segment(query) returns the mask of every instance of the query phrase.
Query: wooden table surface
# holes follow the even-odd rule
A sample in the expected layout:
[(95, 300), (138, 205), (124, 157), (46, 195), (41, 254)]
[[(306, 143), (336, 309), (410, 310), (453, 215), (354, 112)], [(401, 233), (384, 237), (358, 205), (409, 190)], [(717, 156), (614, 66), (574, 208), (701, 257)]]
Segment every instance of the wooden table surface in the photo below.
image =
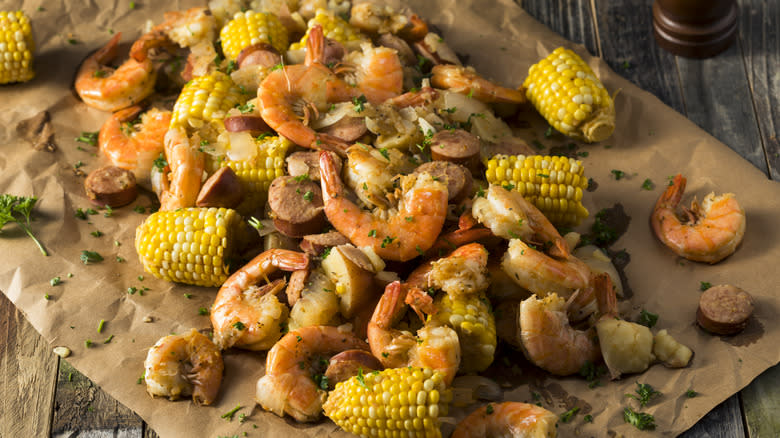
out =
[[(780, 144), (776, 134), (780, 117), (780, 7), (775, 0), (738, 0), (740, 10), (738, 39), (729, 49), (714, 58), (699, 60), (676, 57), (657, 47), (652, 35), (651, 0), (524, 0), (520, 3), (531, 15), (568, 39), (583, 44), (589, 52), (605, 59), (613, 70), (649, 92), (733, 149), (774, 180), (780, 180)], [(4, 295), (0, 294), (0, 438), (21, 436), (28, 437), (153, 437), (157, 436), (137, 415), (105, 393), (68, 364), (53, 354), (49, 345)], [(780, 366), (775, 366), (760, 376), (746, 388), (717, 407), (682, 436), (686, 438), (703, 437), (780, 437)]]

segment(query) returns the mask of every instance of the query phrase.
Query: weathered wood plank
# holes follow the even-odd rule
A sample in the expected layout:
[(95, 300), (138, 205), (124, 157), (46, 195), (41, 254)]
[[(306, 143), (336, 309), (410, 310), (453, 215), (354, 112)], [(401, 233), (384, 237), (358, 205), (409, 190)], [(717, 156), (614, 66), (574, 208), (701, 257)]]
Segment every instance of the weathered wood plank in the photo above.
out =
[(51, 426), (50, 414), (54, 398), (57, 358), (53, 355), (49, 346), (4, 294), (0, 293), (0, 437), (39, 437), (48, 436)]
[(594, 0), (596, 24), (602, 56), (612, 69), (641, 88), (653, 94), (666, 104), (681, 113), (685, 114), (683, 101), (680, 92), (678, 74), (674, 56), (660, 48), (655, 42), (652, 31), (652, 14), (651, 10), (652, 0), (626, 2), (621, 0)]
[(144, 424), (144, 433), (143, 438), (159, 438), (159, 435), (152, 429), (146, 424)]
[(589, 53), (600, 56), (597, 37), (594, 26), (590, 0), (553, 1), (549, 0), (516, 0), (530, 15), (567, 39), (585, 45)]
[(57, 388), (54, 400), (54, 412), (52, 430), (52, 437), (76, 437), (85, 438), (109, 436), (116, 436), (141, 438), (143, 434), (143, 422), (137, 415), (95, 385), (87, 378), (70, 365), (66, 360), (61, 360), (59, 372), (57, 378)]
[(738, 395), (733, 395), (711, 411), (690, 429), (678, 437), (681, 438), (744, 438), (746, 435), (743, 427), (741, 410)]
[(681, 86), (687, 117), (703, 129), (728, 146), (767, 174), (767, 163), (758, 128), (758, 123), (750, 96), (750, 88), (746, 74), (740, 45), (735, 43), (722, 53), (712, 58), (700, 60), (678, 57), (677, 62)]
[(764, 372), (741, 392), (744, 414), (749, 437), (755, 438), (780, 436), (780, 418), (777, 414), (780, 410), (780, 366), (776, 366)]
[(780, 70), (780, 31), (777, 26), (780, 21), (780, 3), (773, 0), (739, 0), (740, 13), (739, 20), (739, 41), (742, 48), (748, 80), (752, 91), (753, 103), (759, 124), (761, 137), (766, 154), (771, 179), (780, 181), (780, 140), (778, 140), (778, 131), (780, 127)]

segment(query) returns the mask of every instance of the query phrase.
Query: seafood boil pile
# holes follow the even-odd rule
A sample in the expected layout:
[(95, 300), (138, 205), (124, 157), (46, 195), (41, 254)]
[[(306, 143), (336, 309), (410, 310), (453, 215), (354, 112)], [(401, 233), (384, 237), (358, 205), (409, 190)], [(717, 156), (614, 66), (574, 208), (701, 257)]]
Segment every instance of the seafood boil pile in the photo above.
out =
[[(99, 205), (118, 208), (134, 201), (140, 186), (156, 193), (161, 206), (136, 229), (135, 247), (145, 271), (164, 280), (219, 290), (208, 310), (211, 329), (164, 336), (150, 348), (143, 366), (147, 393), (173, 400), (186, 397), (205, 406), (217, 400), (225, 371), (222, 354), (229, 349), (267, 352), (265, 374), (257, 381), (255, 399), (261, 409), (304, 423), (328, 418), (345, 430), (363, 436), (440, 436), (451, 405), (480, 407), (454, 427), (453, 436), (478, 436), (509, 430), (556, 437), (559, 415), (534, 404), (499, 401), (464, 383), (489, 369), (501, 348), (515, 348), (534, 366), (554, 376), (574, 376), (603, 363), (613, 379), (642, 372), (656, 362), (671, 367), (686, 367), (694, 353), (667, 333), (622, 318), (617, 305), (623, 294), (620, 277), (607, 254), (570, 230), (590, 215), (581, 202), (588, 190), (587, 168), (574, 157), (540, 155), (514, 135), (509, 123), (519, 111), (537, 111), (558, 134), (586, 143), (607, 140), (615, 128), (615, 107), (610, 93), (577, 54), (561, 47), (533, 66), (518, 89), (500, 86), (464, 64), (434, 29), (414, 13), (369, 3), (289, 1), (211, 1), (207, 7), (170, 12), (132, 44), (128, 59), (115, 68), (107, 65), (118, 56), (119, 33), (82, 63), (73, 86), (86, 105), (110, 113), (98, 136), (98, 147), (110, 165), (92, 172), (84, 183), (88, 196)], [(686, 221), (676, 213), (687, 180), (678, 174), (658, 201), (650, 219), (655, 235), (679, 257), (715, 264), (735, 252), (745, 231), (745, 215), (733, 195), (711, 196), (685, 209)], [(742, 329), (753, 308), (749, 294), (724, 285), (701, 302), (698, 324), (716, 334)], [(172, 109), (159, 96), (175, 94)]]

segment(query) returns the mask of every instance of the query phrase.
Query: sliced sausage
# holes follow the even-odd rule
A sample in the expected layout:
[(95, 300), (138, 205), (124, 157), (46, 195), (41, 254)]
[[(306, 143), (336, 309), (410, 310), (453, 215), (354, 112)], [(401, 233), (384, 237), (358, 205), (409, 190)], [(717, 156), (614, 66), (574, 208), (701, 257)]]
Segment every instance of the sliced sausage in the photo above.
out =
[(301, 269), (293, 272), (290, 276), (286, 289), (286, 294), (287, 304), (291, 307), (295, 305), (295, 304), (301, 296), (304, 289), (305, 288), (309, 273), (309, 269)]
[(251, 45), (241, 50), (236, 60), (237, 64), (241, 68), (246, 66), (259, 65), (269, 69), (281, 63), (282, 59), (280, 54), (272, 45), (265, 43), (260, 43)]
[(456, 203), (470, 196), (473, 188), (473, 178), (470, 171), (464, 167), (448, 161), (432, 161), (421, 165), (416, 168), (414, 173), (417, 174), (424, 172), (447, 183), (448, 195), (448, 201), (451, 203)]
[(240, 181), (234, 171), (229, 166), (223, 166), (208, 178), (203, 185), (196, 200), (196, 206), (201, 207), (218, 207), (233, 208), (239, 204), (243, 198), (243, 190)]
[(225, 129), (230, 132), (236, 132), (249, 131), (252, 136), (257, 136), (265, 132), (270, 132), (271, 128), (265, 122), (260, 115), (250, 114), (243, 114), (239, 115), (234, 115), (226, 117), (224, 120)]
[(350, 349), (337, 354), (330, 359), (329, 364), (324, 374), (328, 379), (329, 386), (334, 387), (337, 383), (345, 381), (354, 376), (358, 375), (359, 369), (364, 374), (377, 370), (378, 371), (383, 369), (383, 367), (378, 359), (372, 355), (370, 351), (355, 349)]
[(300, 247), (305, 253), (316, 256), (320, 255), (326, 248), (348, 244), (350, 241), (344, 235), (337, 231), (331, 231), (326, 233), (308, 235), (304, 236), (300, 244)]
[(276, 228), (282, 233), (291, 237), (298, 237), (319, 232), (326, 223), (323, 200), (320, 185), (308, 179), (297, 178), (293, 176), (283, 176), (274, 179), (269, 188), (269, 203)]
[(96, 204), (103, 207), (107, 206), (112, 208), (126, 205), (134, 201), (138, 195), (138, 191), (135, 177), (132, 171), (115, 166), (106, 166), (97, 169), (89, 173), (84, 182), (86, 194), (91, 201)]
[(753, 298), (749, 293), (737, 287), (730, 285), (717, 285), (708, 289), (701, 295), (697, 312), (697, 321), (700, 326), (711, 333), (722, 335), (730, 335), (738, 333), (745, 328), (754, 308)]
[[(289, 155), (286, 160), (289, 175), (299, 177), (304, 175), (308, 175), (308, 178), (313, 181), (320, 181), (319, 162), (319, 151), (311, 151), (309, 152), (296, 152)], [(341, 173), (342, 162), (341, 158), (333, 152), (331, 154), (338, 172)]]
[(342, 117), (342, 118), (333, 124), (319, 130), (319, 131), (339, 138), (346, 142), (351, 143), (362, 137), (368, 131), (364, 117), (346, 117)]
[(323, 58), (320, 62), (326, 65), (336, 63), (342, 60), (342, 59), (346, 53), (346, 49), (341, 43), (334, 39), (329, 38), (325, 38), (324, 41), (323, 53), (322, 56)]
[(430, 147), (432, 158), (435, 160), (447, 161), (462, 165), (474, 172), (478, 172), (480, 163), (479, 156), (481, 146), (481, 142), (478, 137), (462, 129), (446, 130), (437, 132), (432, 138)]

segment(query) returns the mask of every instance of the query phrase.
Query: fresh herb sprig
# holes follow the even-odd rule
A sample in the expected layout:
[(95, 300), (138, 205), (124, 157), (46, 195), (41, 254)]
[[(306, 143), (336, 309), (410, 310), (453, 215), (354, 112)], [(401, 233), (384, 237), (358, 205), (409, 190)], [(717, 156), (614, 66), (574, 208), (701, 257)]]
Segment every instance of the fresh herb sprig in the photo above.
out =
[(0, 196), (0, 232), (6, 223), (13, 222), (17, 223), (24, 231), (36, 244), (44, 256), (48, 256), (47, 252), (39, 240), (32, 234), (31, 217), (32, 211), (37, 201), (37, 197), (29, 197), (4, 194)]

